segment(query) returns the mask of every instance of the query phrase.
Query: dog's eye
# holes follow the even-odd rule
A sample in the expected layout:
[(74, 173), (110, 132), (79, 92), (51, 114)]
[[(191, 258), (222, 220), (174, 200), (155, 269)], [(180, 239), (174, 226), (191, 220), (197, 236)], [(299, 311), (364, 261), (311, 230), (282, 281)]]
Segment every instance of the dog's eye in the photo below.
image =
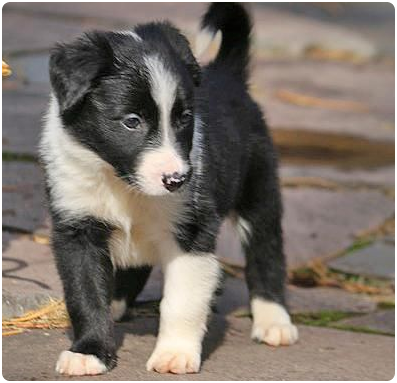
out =
[(121, 123), (126, 129), (130, 130), (134, 130), (138, 128), (141, 123), (142, 122), (140, 117), (138, 115), (134, 114), (130, 114), (123, 119)]
[(189, 110), (185, 110), (182, 114), (179, 120), (181, 125), (184, 126), (186, 126), (190, 124), (192, 120), (193, 116), (191, 111)]

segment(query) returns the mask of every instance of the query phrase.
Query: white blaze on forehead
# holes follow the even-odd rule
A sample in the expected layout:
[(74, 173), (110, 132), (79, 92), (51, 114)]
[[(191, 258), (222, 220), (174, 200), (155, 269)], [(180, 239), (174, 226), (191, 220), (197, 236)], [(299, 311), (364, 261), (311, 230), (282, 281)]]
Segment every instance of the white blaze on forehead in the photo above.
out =
[(149, 79), (151, 95), (158, 109), (159, 115), (159, 128), (161, 132), (161, 144), (157, 147), (150, 148), (142, 153), (136, 175), (139, 183), (143, 191), (151, 195), (160, 195), (168, 193), (163, 184), (162, 180), (163, 174), (171, 175), (176, 172), (182, 175), (187, 173), (189, 169), (188, 165), (179, 154), (176, 139), (171, 124), (171, 112), (175, 101), (177, 88), (177, 81), (175, 77), (165, 66), (158, 55), (144, 56), (144, 61), (147, 71)]
[(163, 63), (158, 56), (148, 56), (144, 58), (145, 65), (148, 71), (151, 90), (151, 94), (159, 110), (160, 120), (160, 126), (162, 130), (163, 138), (163, 143), (166, 144), (173, 141), (173, 136), (170, 125), (171, 121), (171, 111), (176, 97), (177, 81), (171, 72), (166, 69)]

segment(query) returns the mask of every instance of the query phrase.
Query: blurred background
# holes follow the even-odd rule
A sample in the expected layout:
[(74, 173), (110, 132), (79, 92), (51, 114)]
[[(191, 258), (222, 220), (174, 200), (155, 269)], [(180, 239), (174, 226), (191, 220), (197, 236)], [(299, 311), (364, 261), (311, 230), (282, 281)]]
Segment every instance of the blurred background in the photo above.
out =
[[(394, 333), (395, 153), (395, 58), (394, 53), (395, 9), (390, 3), (249, 3), (254, 21), (252, 59), (251, 93), (263, 109), (280, 157), (280, 178), (284, 202), (284, 235), (289, 274), (288, 299), (295, 322), (304, 325), (303, 333), (311, 339), (310, 350), (317, 350), (324, 341), (333, 343), (331, 351), (341, 351), (330, 359), (338, 362), (339, 374), (331, 369), (318, 370), (309, 363), (306, 369), (272, 374), (272, 379), (313, 378), (317, 372), (320, 379), (390, 379), (394, 373)], [(48, 240), (50, 224), (44, 198), (43, 175), (37, 160), (37, 145), (49, 95), (48, 50), (56, 41), (67, 41), (88, 29), (127, 29), (139, 22), (170, 19), (193, 41), (205, 3), (7, 3), (3, 8), (3, 58), (11, 67), (12, 75), (2, 80), (3, 127), (3, 227), (3, 319), (19, 316), (46, 303), (49, 298), (62, 298), (62, 290), (55, 268)], [(239, 328), (242, 333), (247, 325), (247, 293), (243, 279), (244, 259), (235, 237), (228, 226), (224, 226), (218, 249), (225, 268), (225, 282), (217, 302), (216, 313), (226, 318), (229, 328)], [(12, 361), (26, 339), (40, 351), (40, 334), (26, 332), (3, 339), (3, 361)], [(47, 378), (40, 373), (53, 365), (26, 363), (22, 371), (16, 362), (3, 367), (3, 376), (8, 379)], [(143, 308), (134, 315), (138, 318), (153, 309), (147, 302), (157, 302), (161, 296), (161, 273), (156, 269), (140, 299)], [(361, 362), (356, 364), (343, 357), (351, 346), (354, 353), (359, 343)], [(243, 368), (240, 378), (270, 378), (259, 371), (244, 375)], [(249, 347), (248, 337), (243, 337), (239, 347)], [(310, 359), (327, 357), (316, 351)], [(56, 350), (62, 341), (53, 339)], [(380, 359), (373, 355), (376, 348)], [(230, 374), (230, 380), (239, 378)]]

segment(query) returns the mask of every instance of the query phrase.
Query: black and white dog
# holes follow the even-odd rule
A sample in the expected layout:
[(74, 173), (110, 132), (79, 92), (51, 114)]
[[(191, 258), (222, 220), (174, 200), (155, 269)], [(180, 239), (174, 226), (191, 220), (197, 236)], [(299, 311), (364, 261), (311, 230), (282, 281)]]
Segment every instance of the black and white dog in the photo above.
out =
[(74, 332), (74, 340), (70, 351), (62, 351), (56, 366), (57, 372), (67, 375), (92, 375), (106, 372), (116, 365), (116, 349), (113, 334), (113, 320), (120, 319), (142, 289), (149, 276), (152, 265), (161, 264), (165, 279), (157, 344), (146, 365), (147, 369), (163, 373), (194, 373), (200, 370), (201, 347), (212, 297), (220, 275), (220, 267), (214, 253), (218, 233), (223, 220), (232, 218), (238, 230), (246, 256), (246, 277), (249, 289), (253, 319), (252, 338), (274, 346), (292, 344), (298, 339), (297, 331), (285, 309), (284, 290), (285, 268), (280, 220), (282, 210), (278, 183), (276, 155), (260, 110), (247, 92), (249, 49), (251, 25), (247, 12), (240, 4), (217, 3), (210, 6), (202, 21), (202, 29), (213, 36), (221, 30), (222, 41), (217, 58), (201, 69), (191, 51), (187, 39), (168, 22), (144, 24), (126, 32), (89, 32), (70, 44), (58, 44), (50, 55), (50, 76), (53, 93), (41, 143), (41, 157), (45, 167), (47, 188), (53, 224), (53, 247)]

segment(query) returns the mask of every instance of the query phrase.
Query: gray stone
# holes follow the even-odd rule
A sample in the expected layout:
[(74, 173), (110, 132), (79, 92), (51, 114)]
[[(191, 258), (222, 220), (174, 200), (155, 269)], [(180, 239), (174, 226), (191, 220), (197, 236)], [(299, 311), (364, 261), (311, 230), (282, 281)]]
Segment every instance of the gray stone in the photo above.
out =
[[(355, 240), (355, 234), (376, 227), (389, 217), (394, 208), (394, 203), (392, 199), (386, 197), (383, 193), (373, 190), (334, 191), (304, 187), (302, 188), (283, 188), (284, 207), (285, 211), (283, 221), (285, 249), (289, 269), (303, 266), (313, 259), (318, 258), (327, 258), (350, 246)], [(217, 246), (217, 252), (222, 260), (229, 264), (243, 268), (245, 264), (245, 258), (235, 230), (228, 222), (222, 226)]]
[(28, 311), (36, 309), (39, 307), (48, 303), (51, 298), (55, 298), (54, 294), (30, 293), (29, 295), (23, 294), (7, 293), (3, 291), (2, 296), (2, 318), (5, 319), (13, 318), (21, 316)]
[(37, 157), (39, 140), (42, 128), (42, 120), (47, 108), (49, 97), (49, 84), (34, 84), (12, 90), (3, 90), (3, 99), (2, 103), (3, 107), (3, 151), (15, 153), (26, 153)]
[[(348, 50), (365, 57), (372, 57), (376, 52), (376, 47), (364, 36), (352, 28), (345, 28), (336, 24), (328, 23), (291, 12), (270, 7), (265, 7), (260, 4), (251, 4), (251, 9), (255, 22), (255, 36), (260, 47), (267, 52), (281, 51), (286, 55), (295, 57), (301, 55), (308, 46), (319, 44), (328, 49), (341, 49)], [(104, 24), (126, 25), (158, 19), (170, 19), (180, 27), (192, 30), (203, 13), (207, 5), (200, 3), (180, 3), (152, 4), (148, 3), (102, 4), (77, 3), (72, 5), (66, 3), (54, 4), (38, 4), (36, 8), (27, 3), (20, 4), (6, 4), (5, 10), (10, 14), (25, 13), (37, 17), (45, 15), (47, 19), (52, 17), (56, 20)], [(282, 28), (286, 24), (290, 28)]]
[(154, 267), (148, 280), (144, 288), (137, 298), (137, 301), (142, 302), (147, 301), (160, 300), (162, 296), (163, 284), (163, 276), (160, 266)]
[(3, 232), (2, 282), (3, 304), (3, 315), (12, 315), (16, 313), (20, 315), (23, 311), (35, 308), (43, 302), (47, 297), (62, 298), (62, 286), (56, 268), (50, 246), (41, 244), (33, 241), (30, 235), (16, 235)]
[(12, 8), (12, 4), (6, 4), (3, 8), (2, 20), (3, 22), (3, 55), (13, 70), (13, 62), (12, 55), (16, 53), (22, 53), (48, 51), (56, 42), (69, 40), (77, 36), (86, 30), (95, 28), (102, 29), (108, 25), (104, 25), (99, 22), (91, 22), (89, 18), (80, 22), (72, 19), (63, 20), (57, 17), (52, 18), (44, 14), (38, 15), (23, 11), (15, 12)]
[(291, 313), (311, 313), (325, 311), (336, 311), (350, 313), (366, 313), (375, 311), (377, 306), (376, 302), (363, 295), (350, 293), (340, 289), (323, 287), (311, 288), (302, 288), (289, 285), (287, 292), (287, 299)]
[(360, 328), (364, 328), (375, 331), (383, 332), (389, 334), (395, 334), (395, 310), (387, 310), (373, 313), (358, 317), (348, 318), (335, 323), (338, 324)]
[(377, 50), (394, 56), (394, 38), (393, 34), (395, 17), (392, 3), (357, 3), (327, 4), (296, 2), (279, 2), (277, 3), (262, 3), (264, 7), (288, 11), (293, 14), (298, 15), (303, 15), (312, 19), (320, 20), (329, 24), (346, 27), (351, 31), (371, 40), (377, 48)]
[(287, 189), (283, 188), (283, 193), (285, 210), (283, 222), (284, 229), (285, 247), (289, 268), (301, 267), (314, 258), (326, 258), (335, 254), (351, 245), (358, 233), (378, 226), (394, 211), (394, 201), (388, 198), (379, 192), (362, 190), (352, 191), (341, 191), (337, 192), (307, 188)]
[[(137, 23), (166, 19), (174, 21), (181, 28), (186, 29), (187, 26), (191, 30), (198, 25), (199, 18), (204, 12), (206, 5), (202, 3), (120, 3), (116, 4), (104, 3), (100, 4), (80, 3), (76, 3), (72, 5), (67, 3), (53, 4), (37, 4), (37, 7), (32, 7), (31, 4), (24, 3), (22, 4), (8, 4), (4, 7), (7, 12), (7, 18), (11, 15), (28, 15), (30, 18), (41, 21), (56, 21), (61, 22), (61, 27), (67, 28), (62, 24), (68, 24), (70, 28), (74, 26), (89, 28), (97, 27), (121, 29), (122, 28), (131, 28)], [(57, 33), (63, 33), (62, 28)]]
[(313, 177), (322, 180), (329, 180), (340, 184), (343, 186), (358, 186), (381, 187), (394, 188), (395, 182), (395, 170), (394, 165), (391, 166), (373, 169), (343, 169), (327, 166), (317, 166), (306, 164), (304, 166), (292, 165), (282, 165), (280, 168), (281, 179), (287, 181), (292, 178), (309, 177)]
[[(158, 324), (157, 318), (137, 317), (131, 322), (116, 325), (116, 335), (119, 359), (117, 367), (108, 374), (93, 377), (73, 378), (68, 380), (190, 380), (228, 380), (232, 381), (247, 380), (314, 380), (391, 380), (394, 374), (394, 338), (385, 336), (354, 333), (331, 329), (299, 326), (300, 340), (295, 346), (274, 348), (254, 343), (250, 338), (251, 322), (249, 318), (229, 318), (226, 322), (221, 316), (215, 315), (209, 326), (209, 330), (203, 349), (203, 364), (199, 374), (179, 375), (168, 374), (164, 375), (145, 371), (145, 364), (154, 347)], [(60, 351), (70, 348), (69, 331), (51, 330), (36, 330), (17, 335), (3, 338), (3, 377), (8, 380), (66, 380), (55, 374), (54, 367)]]
[[(294, 12), (288, 12), (284, 10), (277, 9), (269, 4), (271, 6), (258, 7), (253, 11), (256, 34), (259, 38), (260, 47), (265, 51), (274, 52), (280, 52), (283, 56), (294, 57), (300, 57), (309, 46), (320, 46), (325, 49), (336, 49), (350, 51), (364, 57), (372, 57), (376, 52), (376, 48), (372, 42), (353, 28), (345, 28), (334, 23), (328, 23)], [(284, 27), (288, 24), (288, 28)]]
[(29, 84), (36, 83), (40, 83), (49, 84), (49, 55), (46, 51), (45, 53), (34, 53), (26, 55), (19, 56), (12, 58), (12, 64), (13, 70)]
[(47, 214), (46, 203), (42, 172), (38, 165), (33, 163), (17, 162), (3, 162), (3, 225), (9, 228), (26, 230), (27, 231), (34, 231), (46, 225), (45, 221)]
[(394, 280), (395, 260), (395, 249), (394, 244), (384, 241), (378, 241), (370, 245), (352, 252), (328, 262), (328, 266), (332, 268), (346, 273), (357, 274), (370, 277), (389, 278)]
[[(364, 295), (350, 293), (340, 289), (323, 287), (313, 288), (303, 288), (291, 285), (287, 285), (287, 302), (290, 312), (294, 314), (303, 313), (315, 313), (323, 311), (336, 311), (350, 313), (368, 313), (376, 311), (377, 303)], [(249, 298), (248, 291), (245, 280), (234, 278), (227, 276), (222, 286), (221, 291), (215, 302), (216, 312), (223, 315), (238, 315), (242, 313), (248, 314), (249, 310)]]
[(227, 316), (232, 316), (239, 312), (248, 313), (249, 311), (249, 296), (247, 286), (245, 280), (228, 276), (225, 276), (224, 280), (219, 289), (213, 306), (216, 313)]
[(245, 259), (242, 248), (238, 233), (233, 225), (230, 220), (225, 220), (221, 226), (217, 241), (216, 253), (221, 260), (231, 265), (235, 265), (239, 267), (245, 267)]
[[(286, 128), (312, 131), (320, 133), (327, 133), (358, 136), (376, 140), (385, 140), (394, 141), (394, 87), (392, 86), (394, 79), (394, 69), (381, 65), (369, 64), (358, 67), (331, 62), (314, 62), (310, 61), (288, 62), (275, 61), (261, 65), (257, 64), (252, 77), (253, 93), (265, 111), (268, 123), (274, 129), (282, 129)], [(276, 93), (280, 90), (286, 90), (303, 95), (326, 99), (344, 100), (358, 102), (369, 111), (341, 110), (328, 109), (324, 107), (305, 107), (288, 103), (278, 98)]]

